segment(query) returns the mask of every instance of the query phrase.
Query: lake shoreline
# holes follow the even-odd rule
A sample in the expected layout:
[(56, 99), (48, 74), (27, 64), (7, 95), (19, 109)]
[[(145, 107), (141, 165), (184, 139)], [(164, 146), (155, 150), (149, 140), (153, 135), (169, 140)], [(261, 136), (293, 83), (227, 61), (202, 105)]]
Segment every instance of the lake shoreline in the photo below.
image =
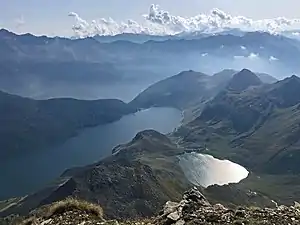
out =
[(123, 116), (120, 120), (107, 124), (85, 129), (76, 136), (70, 138), (61, 145), (56, 147), (42, 150), (26, 156), (6, 161), (0, 164), (0, 176), (3, 184), (0, 188), (0, 199), (6, 199), (17, 196), (22, 196), (40, 189), (48, 185), (57, 179), (68, 169), (89, 165), (99, 161), (104, 158), (110, 155), (113, 148), (120, 144), (126, 143), (132, 139), (138, 132), (148, 129), (153, 129), (165, 134), (171, 133), (174, 129), (178, 127), (182, 118), (181, 112), (176, 109), (159, 107), (161, 108), (150, 108), (150, 109)]

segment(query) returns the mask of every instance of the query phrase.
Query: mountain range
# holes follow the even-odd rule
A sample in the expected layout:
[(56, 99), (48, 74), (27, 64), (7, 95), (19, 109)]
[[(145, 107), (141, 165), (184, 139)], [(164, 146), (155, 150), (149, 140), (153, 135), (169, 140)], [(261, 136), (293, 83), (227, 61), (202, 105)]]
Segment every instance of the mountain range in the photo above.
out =
[[(0, 88), (7, 92), (37, 99), (43, 99), (66, 96), (84, 99), (115, 98), (122, 95), (122, 91), (132, 89), (137, 90), (122, 100), (129, 102), (139, 91), (158, 81), (185, 70), (201, 71), (207, 74), (214, 74), (226, 68), (231, 68), (238, 70), (247, 67), (254, 71), (259, 71), (270, 74), (280, 79), (289, 75), (299, 73), (298, 65), (300, 48), (299, 41), (282, 36), (259, 32), (237, 34), (227, 33), (210, 36), (200, 36), (195, 33), (195, 38), (161, 38), (149, 37), (144, 41), (134, 41), (141, 35), (123, 35), (109, 39), (109, 37), (92, 37), (81, 39), (70, 39), (57, 37), (51, 38), (44, 36), (37, 37), (30, 34), (17, 35), (2, 28), (0, 32), (0, 49), (2, 53), (0, 57)], [(106, 38), (110, 40), (102, 40)]]
[[(212, 75), (208, 75), (203, 73), (197, 72), (191, 70), (182, 72), (176, 75), (160, 81), (150, 86), (133, 99), (130, 103), (133, 107), (139, 108), (162, 107), (172, 107), (185, 111), (185, 120), (189, 120), (199, 114), (207, 102), (213, 98), (214, 96), (227, 87), (234, 85), (238, 87), (242, 87), (242, 85), (246, 85), (253, 80), (253, 84), (259, 84), (263, 83), (268, 84), (275, 83), (277, 79), (268, 74), (260, 73), (255, 74), (248, 70), (237, 71), (230, 69), (226, 69), (224, 70)], [(243, 77), (239, 81), (240, 73), (242, 74), (247, 73), (253, 76), (247, 80)]]
[[(240, 183), (221, 186), (214, 185), (207, 188), (199, 187), (211, 202), (221, 202), (227, 205), (274, 206), (274, 200), (279, 203), (290, 204), (299, 200), (298, 190), (299, 184), (298, 151), (299, 153), (300, 78), (294, 75), (275, 82), (262, 82), (266, 75), (261, 76), (247, 69), (235, 72), (226, 70), (212, 76), (192, 71), (186, 71), (153, 85), (128, 104), (129, 108), (143, 108), (159, 106), (175, 107), (190, 113), (191, 117), (183, 125), (167, 136), (153, 130), (148, 130), (138, 133), (129, 143), (118, 146), (112, 150), (112, 155), (94, 164), (65, 171), (55, 184), (23, 198), (11, 200), (0, 212), (2, 216), (17, 213), (25, 214), (34, 209), (71, 196), (101, 204), (108, 218), (122, 218), (145, 217), (158, 213), (159, 208), (168, 200), (179, 200), (182, 193), (194, 185), (186, 176), (179, 163), (180, 156), (192, 152), (204, 154), (209, 154), (222, 159), (228, 159), (245, 167), (250, 172), (249, 176)], [(222, 73), (229, 78), (222, 81), (220, 77)]]
[[(2, 29), (0, 33), (0, 97), (0, 159), (5, 161), (17, 157), (22, 157), (31, 152), (38, 152), (59, 144), (79, 134), (83, 129), (119, 120), (123, 116), (154, 107), (171, 107), (181, 110), (185, 116), (181, 126), (172, 133), (165, 135), (153, 130), (140, 131), (130, 142), (114, 147), (110, 156), (90, 165), (68, 169), (55, 182), (41, 190), (23, 197), (18, 197), (0, 202), (0, 216), (15, 214), (25, 215), (32, 211), (69, 197), (77, 197), (103, 206), (106, 218), (121, 218), (150, 217), (158, 213), (167, 200), (179, 201), (183, 192), (195, 185), (186, 174), (180, 163), (181, 157), (187, 154), (206, 154), (240, 164), (249, 171), (248, 177), (237, 184), (204, 186), (200, 184), (199, 189), (212, 203), (221, 203), (227, 206), (263, 206), (272, 207), (277, 204), (292, 204), (299, 199), (299, 186), (300, 88), (299, 68), (300, 54), (300, 41), (284, 36), (261, 32), (242, 32), (238, 30), (229, 30), (213, 35), (198, 32), (173, 36), (160, 36), (125, 34), (113, 36), (98, 36), (79, 39), (39, 36), (28, 34), (18, 35)], [(115, 96), (122, 96), (118, 101)]]
[[(198, 72), (190, 71), (185, 71), (154, 84), (139, 94), (134, 100), (127, 104), (119, 100), (113, 99), (89, 100), (80, 100), (69, 98), (57, 98), (45, 100), (36, 100), (6, 93), (0, 91), (0, 105), (1, 125), (0, 132), (2, 137), (0, 141), (1, 150), (0, 155), (2, 160), (27, 154), (40, 149), (44, 150), (49, 148), (55, 146), (80, 133), (84, 128), (91, 127), (119, 120), (122, 116), (136, 112), (139, 109), (147, 109), (153, 107), (172, 107), (181, 110), (191, 111), (190, 108), (197, 109), (201, 108), (208, 100), (225, 87), (230, 80), (235, 81), (231, 77), (238, 73), (232, 70), (225, 70), (215, 75), (211, 76)], [(264, 75), (261, 80), (276, 80), (271, 75)]]

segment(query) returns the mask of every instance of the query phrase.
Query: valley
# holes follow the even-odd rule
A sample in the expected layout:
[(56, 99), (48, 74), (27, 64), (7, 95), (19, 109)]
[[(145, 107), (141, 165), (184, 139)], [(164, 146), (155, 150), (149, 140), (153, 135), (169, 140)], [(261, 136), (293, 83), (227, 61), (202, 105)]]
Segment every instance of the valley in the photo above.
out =
[(209, 202), (222, 204), (226, 207), (275, 207), (277, 203), (290, 205), (300, 200), (299, 193), (300, 86), (299, 67), (300, 44), (297, 40), (262, 32), (247, 32), (242, 35), (225, 34), (181, 39), (174, 37), (123, 35), (115, 37), (90, 37), (79, 39), (39, 36), (28, 34), (18, 35), (3, 29), (0, 33), (0, 50), (4, 52), (0, 57), (0, 174), (1, 181), (0, 194), (0, 216), (20, 215), (24, 216), (67, 198), (76, 198), (101, 205), (107, 219), (120, 219), (147, 218), (157, 214), (167, 201), (180, 201), (184, 192), (196, 186)]
[[(290, 104), (286, 100), (286, 90), (298, 91), (296, 84), (300, 78), (292, 77), (273, 83), (268, 82), (263, 83), (259, 76), (247, 69), (237, 72), (229, 73), (228, 69), (216, 75), (210, 76), (192, 71), (186, 71), (153, 85), (137, 96), (132, 102), (128, 103), (128, 108), (145, 109), (133, 115), (126, 116), (117, 122), (111, 124), (85, 130), (76, 137), (64, 144), (59, 151), (65, 154), (59, 153), (63, 163), (61, 171), (70, 160), (70, 167), (76, 166), (76, 153), (81, 160), (75, 168), (67, 170), (54, 182), (34, 193), (29, 195), (16, 204), (4, 210), (1, 215), (7, 215), (11, 213), (27, 213), (36, 207), (47, 204), (71, 196), (76, 196), (93, 202), (99, 200), (110, 218), (120, 218), (151, 215), (157, 213), (158, 206), (168, 199), (177, 199), (183, 191), (194, 185), (204, 188), (203, 191), (211, 201), (219, 201), (225, 204), (241, 204), (263, 206), (271, 205), (273, 199), (278, 199), (270, 193), (266, 194), (256, 180), (258, 176), (271, 173), (254, 169), (260, 165), (258, 160), (250, 161), (251, 157), (243, 155), (246, 149), (229, 147), (231, 139), (236, 140), (242, 140), (272, 120), (271, 114), (275, 107), (293, 107), (298, 101), (296, 97), (293, 101), (289, 96)], [(264, 102), (268, 98), (263, 98), (262, 103), (256, 100), (256, 93), (264, 94), (272, 100), (273, 108)], [(179, 125), (182, 118), (179, 110), (184, 110), (191, 115), (188, 122)], [(45, 182), (49, 179), (59, 175), (59, 165), (57, 172), (53, 171), (47, 176), (42, 172)], [(232, 114), (242, 112), (244, 117), (249, 116), (246, 122), (240, 121), (241, 116)], [(139, 119), (139, 113), (145, 114), (144, 120), (144, 124), (140, 122), (134, 125)], [(230, 200), (226, 198), (239, 192), (241, 197)], [(220, 161), (204, 154), (212, 155), (220, 159), (228, 159), (232, 161)], [(223, 73), (229, 75), (220, 81), (219, 76)], [(240, 102), (238, 105), (234, 104), (235, 95)], [(93, 143), (88, 151), (85, 149), (88, 143)], [(262, 112), (263, 121), (255, 110)], [(116, 199), (114, 205), (110, 205), (110, 199)], [(158, 130), (168, 135), (166, 136), (149, 128)], [(53, 158), (57, 156), (56, 150), (52, 150)], [(127, 186), (130, 182), (132, 187), (123, 189), (123, 185)], [(133, 184), (130, 180), (132, 175), (136, 179)], [(46, 152), (49, 163), (53, 161)], [(224, 174), (220, 175), (217, 168), (221, 169)], [(88, 155), (83, 161), (82, 153)], [(253, 168), (250, 162), (258, 163)], [(221, 190), (223, 195), (214, 195)], [(253, 99), (253, 106), (247, 102)], [(242, 107), (235, 112), (234, 107)], [(155, 115), (156, 110), (163, 112)], [(117, 205), (122, 207), (116, 212)], [(251, 197), (250, 193), (259, 193)], [(234, 151), (244, 152), (239, 155)], [(188, 89), (180, 88), (187, 86), (191, 87)], [(296, 86), (292, 89), (290, 83)], [(168, 107), (165, 112), (162, 107)], [(283, 89), (283, 93), (276, 91)], [(133, 125), (133, 130), (128, 129)], [(261, 109), (267, 109), (266, 113)], [(33, 162), (39, 161), (33, 158)]]
[(48, 185), (62, 174), (66, 170), (70, 168), (84, 166), (97, 162), (103, 158), (110, 156), (114, 147), (122, 143), (126, 143), (130, 140), (139, 132), (146, 129), (154, 129), (166, 134), (171, 132), (180, 124), (182, 117), (180, 111), (169, 108), (154, 108), (137, 112), (123, 117), (119, 120), (108, 124), (96, 126), (92, 128), (86, 128), (74, 137), (67, 139), (62, 143), (48, 147), (40, 148), (36, 151), (30, 152), (26, 154), (15, 156), (11, 159), (1, 160), (0, 171), (1, 182), (0, 193), (0, 199), (5, 199), (17, 196), (22, 196), (39, 190)]

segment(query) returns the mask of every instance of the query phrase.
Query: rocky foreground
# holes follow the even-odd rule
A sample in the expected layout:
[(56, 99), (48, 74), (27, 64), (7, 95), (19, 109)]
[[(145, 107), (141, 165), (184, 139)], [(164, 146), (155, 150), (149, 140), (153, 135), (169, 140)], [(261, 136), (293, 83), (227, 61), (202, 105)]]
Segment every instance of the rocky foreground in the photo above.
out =
[(145, 219), (137, 219), (130, 221), (104, 220), (103, 215), (102, 207), (90, 203), (73, 199), (69, 199), (59, 202), (53, 204), (37, 211), (27, 218), (16, 218), (9, 222), (9, 218), (4, 219), (1, 224), (40, 225), (87, 225), (96, 224), (100, 225), (121, 224), (128, 225), (132, 224), (139, 225), (153, 224), (172, 225), (196, 224), (211, 225), (231, 224), (238, 225), (264, 225), (296, 225), (300, 224), (300, 208), (298, 203), (295, 203), (295, 206), (278, 206), (274, 208), (251, 208), (241, 207), (234, 209), (227, 208), (220, 204), (211, 205), (196, 187), (184, 193), (182, 200), (179, 202), (167, 202), (163, 209), (157, 217)]
[(300, 207), (297, 205), (288, 207), (286, 206), (281, 206), (274, 208), (267, 208), (263, 209), (259, 208), (248, 208), (240, 207), (236, 209), (229, 209), (220, 204), (211, 205), (201, 193), (195, 188), (194, 188), (184, 194), (183, 198), (179, 203), (167, 202), (161, 214), (155, 220), (155, 224), (174, 224), (178, 225), (189, 224), (201, 224), (206, 225), (225, 224), (248, 225), (261, 224), (272, 225), (276, 224), (280, 225), (284, 224), (289, 225), (300, 224)]

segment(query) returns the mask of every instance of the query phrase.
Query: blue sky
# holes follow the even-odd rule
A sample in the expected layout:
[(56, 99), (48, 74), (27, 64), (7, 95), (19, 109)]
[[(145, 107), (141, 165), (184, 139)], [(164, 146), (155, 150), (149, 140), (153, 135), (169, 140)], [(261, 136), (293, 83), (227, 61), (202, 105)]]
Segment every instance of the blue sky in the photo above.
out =
[(218, 8), (232, 15), (241, 15), (256, 19), (270, 18), (282, 16), (290, 18), (300, 18), (300, 1), (298, 0), (219, 0), (127, 0), (129, 1), (121, 0), (0, 0), (0, 26), (18, 32), (31, 32), (37, 34), (43, 34), (70, 35), (72, 32), (71, 27), (74, 22), (73, 19), (67, 16), (70, 11), (75, 12), (89, 22), (93, 19), (105, 17), (106, 18), (111, 17), (117, 21), (132, 19), (139, 21), (143, 20), (142, 15), (147, 13), (151, 4), (159, 4), (161, 8), (168, 11), (174, 15), (179, 15), (185, 17), (189, 17), (208, 12), (213, 8)]

